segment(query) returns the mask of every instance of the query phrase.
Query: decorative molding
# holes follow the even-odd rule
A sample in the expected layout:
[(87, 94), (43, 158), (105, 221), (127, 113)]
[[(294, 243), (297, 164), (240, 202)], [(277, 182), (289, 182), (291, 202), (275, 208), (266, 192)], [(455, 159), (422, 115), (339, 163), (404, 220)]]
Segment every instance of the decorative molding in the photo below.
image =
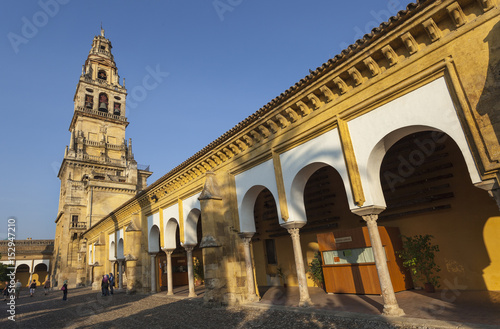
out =
[(291, 108), (287, 108), (286, 110), (285, 108), (285, 113), (287, 113), (292, 123), (293, 123), (299, 120), (299, 117), (297, 113)]
[(364, 204), (365, 200), (361, 179), (356, 159), (352, 142), (349, 131), (348, 124), (342, 119), (338, 118), (338, 129), (345, 161), (346, 161), (346, 167), (348, 172), (351, 188), (353, 195), (355, 205), (361, 206)]
[(422, 23), (428, 35), (432, 42), (434, 42), (440, 39), (441, 37), (441, 31), (437, 26), (433, 19), (431, 18), (428, 19)]
[(280, 158), (280, 154), (274, 151), (272, 151), (273, 164), (276, 183), (277, 184), (279, 204), (280, 207), (281, 217), (285, 222), (288, 220), (289, 216), (285, 189), (281, 164)]
[(398, 63), (398, 59), (399, 60), (397, 55), (393, 49), (390, 45), (386, 45), (386, 46), (382, 48), (382, 52), (388, 61), (390, 66), (392, 66)]
[(331, 89), (329, 89), (325, 84), (323, 87), (322, 85), (319, 89), (323, 94), (327, 103), (332, 101), (333, 99), (334, 101), (334, 94)]
[(179, 226), (180, 242), (182, 245), (185, 241), (184, 232), (184, 225), (183, 208), (183, 204), (182, 199), (179, 198), (178, 201), (179, 220)]
[(348, 87), (346, 83), (339, 77), (338, 76), (334, 78), (333, 81), (336, 85), (339, 90), (341, 95), (346, 93), (348, 91)]
[(360, 85), (363, 81), (363, 78), (361, 74), (357, 69), (356, 67), (351, 67), (348, 71), (349, 74), (352, 78), (354, 82), (355, 87), (356, 86)]
[(302, 112), (302, 116), (304, 117), (310, 114), (312, 111), (304, 102), (300, 101), (299, 100), (296, 104), (296, 105), (300, 110)]
[(415, 53), (419, 50), (419, 48), (418, 44), (413, 37), (409, 31), (401, 36), (401, 38), (410, 55), (414, 54)]
[(457, 2), (454, 2), (454, 3), (446, 7), (446, 9), (451, 18), (457, 27), (459, 27), (465, 24), (466, 22), (466, 18), (460, 6)]
[(311, 103), (313, 107), (314, 110), (319, 109), (321, 105), (321, 101), (320, 100), (315, 94), (311, 93), (312, 94), (308, 94), (307, 97)]
[(371, 57), (368, 57), (364, 59), (363, 62), (370, 72), (372, 76), (373, 77), (377, 76), (381, 71), (380, 72), (380, 68), (376, 61)]

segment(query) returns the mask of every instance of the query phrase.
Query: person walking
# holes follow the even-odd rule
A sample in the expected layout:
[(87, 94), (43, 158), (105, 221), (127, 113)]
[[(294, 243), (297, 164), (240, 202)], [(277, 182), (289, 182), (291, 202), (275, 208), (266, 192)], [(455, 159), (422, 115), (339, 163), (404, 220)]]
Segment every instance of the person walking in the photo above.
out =
[(115, 279), (112, 273), (109, 273), (109, 282), (110, 294), (113, 295), (114, 291)]
[(30, 286), (30, 297), (33, 297), (36, 289), (36, 280), (32, 280), (32, 282)]
[(108, 296), (109, 292), (108, 288), (109, 284), (108, 275), (104, 275), (101, 283), (102, 293), (102, 297)]
[(22, 285), (18, 278), (15, 284), (15, 298), (18, 299), (19, 297), (22, 286)]
[(50, 286), (50, 282), (48, 278), (47, 278), (44, 284), (44, 291), (45, 295), (47, 295), (49, 291)]
[(6, 301), (9, 297), (9, 282), (7, 281), (5, 281), (5, 288), (3, 290), (4, 301)]
[(67, 294), (68, 292), (67, 281), (66, 279), (63, 283), (63, 287), (62, 285), (61, 289), (63, 292), (63, 299), (61, 300), (66, 301), (67, 301)]

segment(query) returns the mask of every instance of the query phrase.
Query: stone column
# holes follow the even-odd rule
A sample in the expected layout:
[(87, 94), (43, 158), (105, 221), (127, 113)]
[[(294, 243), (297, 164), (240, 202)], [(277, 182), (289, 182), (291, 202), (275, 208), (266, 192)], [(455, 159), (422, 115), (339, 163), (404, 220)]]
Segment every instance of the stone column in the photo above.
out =
[(375, 260), (375, 263), (379, 279), (384, 305), (383, 314), (390, 316), (401, 316), (405, 315), (404, 311), (399, 307), (394, 291), (387, 264), (387, 260), (384, 248), (382, 244), (377, 224), (378, 214), (386, 208), (369, 207), (371, 208), (362, 209), (354, 212), (362, 217), (366, 221), (371, 244)]
[(244, 233), (240, 233), (240, 237), (242, 238), (244, 247), (245, 264), (246, 272), (246, 281), (248, 293), (247, 301), (257, 301), (258, 297), (255, 290), (255, 280), (254, 276), (252, 260), (251, 255), (251, 239), (255, 232), (246, 232)]
[(118, 289), (123, 289), (123, 259), (119, 259), (118, 262), (118, 266), (119, 266), (118, 270), (119, 274), (119, 284)]
[(172, 269), (172, 263), (171, 256), (174, 250), (175, 249), (162, 249), (165, 253), (167, 257), (167, 295), (173, 295), (173, 288)]
[(183, 246), (186, 251), (187, 262), (188, 272), (188, 277), (189, 293), (188, 297), (195, 297), (197, 296), (195, 292), (194, 285), (194, 279), (193, 262), (192, 253), (194, 246), (189, 245), (185, 245)]
[(151, 280), (151, 293), (156, 293), (156, 268), (155, 264), (156, 260), (156, 253), (150, 253), (151, 265), (151, 276), (150, 274)]
[(306, 223), (294, 223), (292, 222), (283, 224), (282, 227), (286, 228), (292, 239), (295, 261), (297, 273), (297, 277), (299, 286), (299, 293), (300, 297), (299, 306), (303, 307), (307, 307), (313, 305), (308, 292), (307, 281), (301, 247), (300, 240), (299, 230)]

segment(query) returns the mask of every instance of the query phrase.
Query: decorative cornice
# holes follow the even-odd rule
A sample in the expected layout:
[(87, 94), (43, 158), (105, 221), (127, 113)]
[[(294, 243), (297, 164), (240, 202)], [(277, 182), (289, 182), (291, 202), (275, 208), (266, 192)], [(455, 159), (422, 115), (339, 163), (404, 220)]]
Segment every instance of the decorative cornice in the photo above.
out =
[[(150, 198), (154, 194), (160, 198), (186, 185), (202, 179), (205, 172), (213, 170), (237, 157), (245, 155), (253, 148), (260, 146), (269, 139), (303, 120), (326, 108), (330, 108), (382, 78), (400, 69), (409, 63), (408, 58), (417, 59), (425, 48), (434, 49), (444, 43), (435, 44), (458, 28), (463, 29), (464, 25), (450, 29), (444, 27), (442, 31), (432, 18), (441, 17), (457, 24), (456, 12), (462, 12), (457, 2), (449, 0), (439, 1), (421, 0), (407, 6), (406, 10), (401, 11), (327, 62), (231, 129), (160, 178), (142, 192), (119, 207), (115, 212), (120, 214), (123, 209), (134, 203), (144, 206), (151, 203)], [(476, 4), (485, 12), (493, 7), (491, 0), (478, 0)], [(351, 108), (341, 115), (344, 119), (354, 115)], [(427, 42), (418, 44), (414, 41), (427, 37)], [(361, 75), (360, 70), (367, 70), (371, 76)], [(355, 199), (360, 203), (363, 199), (359, 194)]]

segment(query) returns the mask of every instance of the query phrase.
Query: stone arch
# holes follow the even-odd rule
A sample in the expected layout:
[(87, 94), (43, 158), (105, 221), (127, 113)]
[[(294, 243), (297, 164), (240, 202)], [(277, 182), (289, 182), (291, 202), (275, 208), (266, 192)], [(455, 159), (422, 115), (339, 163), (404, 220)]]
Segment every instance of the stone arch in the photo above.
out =
[(43, 284), (46, 280), (48, 276), (48, 268), (47, 264), (43, 263), (38, 263), (34, 268), (32, 279), (36, 280), (38, 283), (39, 284)]
[(23, 286), (27, 286), (29, 285), (30, 273), (30, 266), (26, 264), (19, 264), (16, 268), (16, 279), (20, 281), (22, 285)]
[(148, 252), (151, 253), (155, 253), (159, 252), (160, 248), (160, 231), (157, 225), (153, 225), (150, 230), (149, 232), (148, 239)]
[(307, 183), (310, 177), (318, 170), (328, 165), (321, 162), (314, 162), (302, 168), (295, 176), (292, 181), (288, 203), (290, 219), (296, 222), (307, 222), (306, 212), (305, 208), (304, 199), (304, 190)]
[(123, 259), (124, 257), (124, 242), (123, 238), (120, 238), (117, 245), (117, 249), (116, 258), (119, 259)]
[(176, 234), (179, 226), (178, 221), (174, 218), (170, 218), (165, 225), (165, 232), (164, 247), (167, 249), (174, 249), (177, 247)]
[(386, 207), (380, 179), (380, 172), (382, 161), (389, 150), (392, 146), (405, 137), (415, 133), (426, 131), (432, 131), (431, 137), (421, 141), (415, 141), (418, 148), (411, 153), (408, 162), (411, 165), (413, 157), (426, 157), (432, 154), (436, 146), (444, 142), (447, 138), (451, 138), (457, 145), (462, 153), (471, 179), (473, 183), (480, 181), (478, 173), (467, 145), (462, 144), (444, 131), (431, 126), (417, 125), (410, 125), (392, 131), (388, 133), (376, 143), (369, 154), (366, 169), (366, 178), (368, 185), (368, 190), (371, 195), (372, 199), (374, 205)]
[(115, 260), (116, 258), (116, 246), (115, 241), (111, 241), (110, 243), (109, 250), (109, 260)]
[[(464, 156), (455, 140), (449, 136), (436, 130), (424, 129), (387, 143), (387, 150), (381, 163), (379, 171), (380, 182), (386, 208), (378, 217), (378, 225), (396, 227), (403, 236), (431, 235), (433, 244), (439, 245), (440, 250), (436, 255), (436, 264), (442, 268), (439, 274), (441, 283), (452, 280), (457, 280), (468, 290), (484, 290), (495, 281), (490, 274), (498, 272), (500, 262), (488, 254), (487, 244), (499, 240), (485, 234), (487, 224), (493, 232), (498, 224), (498, 210), (493, 199), (488, 196), (486, 192), (473, 186)], [(417, 286), (423, 282), (414, 282)]]
[(427, 130), (444, 133), (453, 139), (461, 151), (467, 165), (468, 171), (473, 183), (482, 182), (477, 169), (460, 121), (457, 112), (456, 106), (444, 77), (440, 77), (414, 90), (403, 92), (396, 98), (366, 113), (347, 122), (355, 156), (366, 201), (362, 207), (376, 206), (385, 207), (385, 202), (381, 193), (378, 178), (381, 160), (390, 146), (403, 137), (416, 132)]
[(200, 210), (195, 208), (190, 211), (187, 216), (184, 225), (184, 244), (187, 245), (195, 245), (200, 241), (197, 241), (197, 226), (199, 218), (200, 218), (201, 212)]
[(239, 208), (240, 218), (239, 217), (240, 223), (240, 228), (241, 232), (256, 232), (254, 217), (254, 207), (258, 196), (266, 187), (262, 185), (255, 185), (250, 188), (245, 194), (242, 200), (241, 204)]
[(34, 268), (34, 272), (39, 271), (48, 271), (48, 269), (47, 265), (43, 263), (41, 263), (37, 264)]

